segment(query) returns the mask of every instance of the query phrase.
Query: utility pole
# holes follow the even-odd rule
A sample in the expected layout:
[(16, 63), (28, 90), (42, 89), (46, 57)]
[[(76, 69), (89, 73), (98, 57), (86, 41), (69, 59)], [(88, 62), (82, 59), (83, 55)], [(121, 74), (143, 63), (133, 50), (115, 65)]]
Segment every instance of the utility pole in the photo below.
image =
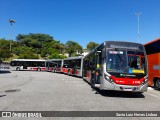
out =
[(141, 14), (140, 12), (135, 14), (137, 16), (138, 24), (137, 28), (138, 30), (137, 29), (138, 37), (138, 43), (140, 43), (140, 36), (139, 23), (139, 18)]
[(13, 36), (12, 38), (13, 28), (13, 23), (15, 23), (15, 20), (14, 19), (10, 19), (9, 22), (11, 24), (10, 35), (10, 40), (11, 38), (10, 43), (10, 56), (12, 61), (12, 55), (11, 57), (12, 51), (12, 44)]

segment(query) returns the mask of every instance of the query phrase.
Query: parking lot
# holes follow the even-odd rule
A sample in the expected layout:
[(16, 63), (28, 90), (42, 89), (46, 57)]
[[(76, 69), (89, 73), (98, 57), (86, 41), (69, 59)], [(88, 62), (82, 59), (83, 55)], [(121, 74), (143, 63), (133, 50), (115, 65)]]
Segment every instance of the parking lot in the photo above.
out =
[(69, 76), (63, 74), (47, 72), (27, 71), (11, 71), (11, 73), (0, 73), (0, 111), (159, 111), (160, 107), (159, 100), (160, 102), (160, 96), (159, 92), (151, 88), (148, 89), (148, 92), (141, 94), (127, 92), (109, 91), (92, 91), (90, 85), (81, 78)]

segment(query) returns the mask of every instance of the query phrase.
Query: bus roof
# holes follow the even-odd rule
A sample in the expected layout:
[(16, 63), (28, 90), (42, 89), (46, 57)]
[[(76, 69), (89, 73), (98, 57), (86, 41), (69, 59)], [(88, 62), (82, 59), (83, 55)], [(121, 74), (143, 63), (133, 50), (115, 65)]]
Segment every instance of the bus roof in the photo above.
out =
[(62, 59), (51, 59), (47, 60), (47, 62), (54, 61), (62, 61)]
[(98, 46), (94, 49), (89, 52), (85, 57), (91, 54), (97, 49), (102, 46), (105, 46), (107, 48), (121, 48), (133, 50), (137, 50), (144, 51), (144, 47), (143, 44), (131, 42), (121, 41), (106, 41), (104, 42)]
[(108, 40), (104, 42), (109, 43), (126, 43), (137, 44), (141, 44), (139, 43), (126, 41), (120, 41), (112, 40)]
[(143, 45), (139, 43), (130, 42), (118, 41), (106, 41), (103, 43), (107, 46), (105, 47), (112, 48), (122, 48), (127, 49), (140, 50), (144, 50)]
[(11, 61), (45, 61), (47, 60), (39, 59), (14, 59)]
[(145, 46), (151, 44), (152, 43), (156, 43), (154, 42), (160, 43), (160, 38), (158, 38), (156, 39), (151, 41), (144, 44)]
[(69, 57), (64, 59), (64, 60), (68, 60), (77, 59), (82, 59), (84, 57), (82, 56), (78, 56), (76, 57)]
[(151, 41), (145, 44), (144, 44), (146, 51), (147, 55), (151, 54), (158, 53), (160, 52), (160, 38), (158, 38), (156, 39)]

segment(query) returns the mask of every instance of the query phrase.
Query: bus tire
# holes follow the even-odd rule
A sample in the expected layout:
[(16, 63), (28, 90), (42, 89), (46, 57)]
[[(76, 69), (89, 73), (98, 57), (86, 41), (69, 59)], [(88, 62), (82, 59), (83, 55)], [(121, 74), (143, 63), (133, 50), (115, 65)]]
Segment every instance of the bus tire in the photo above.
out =
[(68, 74), (70, 77), (70, 71), (69, 69)]
[(16, 71), (20, 71), (20, 67), (18, 67), (17, 66)]
[(54, 69), (53, 72), (56, 73), (56, 69)]
[(157, 79), (156, 79), (154, 83), (154, 87), (156, 90), (160, 90), (160, 78), (159, 78)]
[(39, 68), (37, 68), (37, 71), (41, 71), (41, 69)]

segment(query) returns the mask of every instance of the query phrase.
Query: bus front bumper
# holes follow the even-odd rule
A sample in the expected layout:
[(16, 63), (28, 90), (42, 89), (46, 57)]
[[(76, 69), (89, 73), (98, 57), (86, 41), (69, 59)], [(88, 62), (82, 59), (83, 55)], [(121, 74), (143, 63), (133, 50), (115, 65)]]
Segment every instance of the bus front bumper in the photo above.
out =
[(111, 83), (107, 81), (106, 81), (102, 84), (104, 85), (101, 85), (100, 89), (103, 90), (109, 90), (124, 91), (139, 92), (146, 92), (148, 87), (148, 84), (141, 85), (137, 86), (125, 85), (121, 85), (113, 83)]

